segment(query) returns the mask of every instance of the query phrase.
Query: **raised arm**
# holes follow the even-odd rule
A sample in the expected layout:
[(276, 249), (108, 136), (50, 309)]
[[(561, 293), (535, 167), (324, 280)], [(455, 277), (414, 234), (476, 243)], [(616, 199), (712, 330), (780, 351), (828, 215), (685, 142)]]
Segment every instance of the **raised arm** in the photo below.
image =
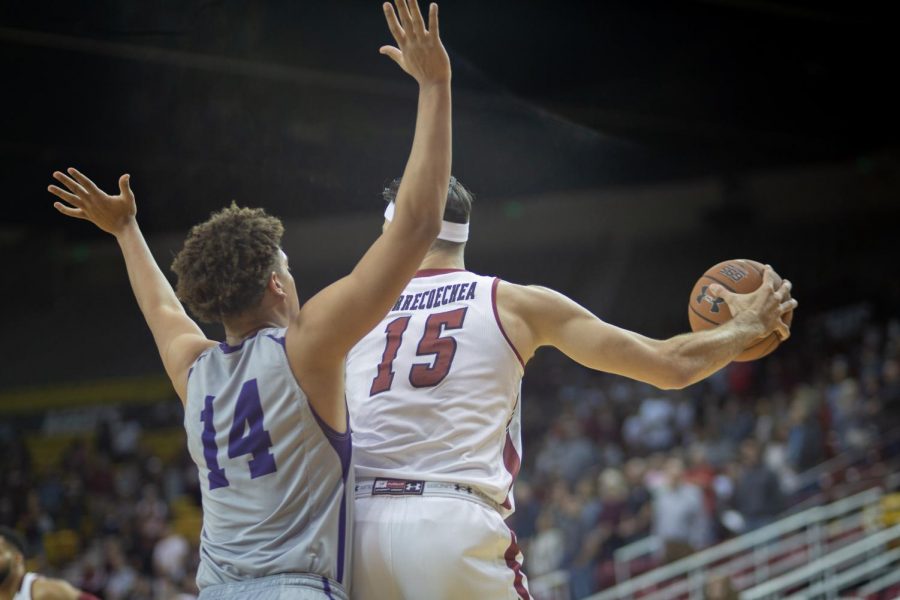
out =
[(396, 0), (397, 13), (387, 2), (383, 6), (388, 25), (398, 47), (385, 46), (380, 49), (419, 83), (418, 110), (414, 140), (397, 198), (394, 220), (368, 250), (350, 274), (323, 290), (307, 302), (299, 314), (297, 325), (302, 334), (288, 336), (288, 353), (300, 357), (297, 361), (312, 361), (326, 367), (341, 360), (353, 345), (382, 319), (411, 278), (439, 231), (449, 185), (451, 161), (451, 125), (450, 62), (439, 36), (437, 4), (431, 4), (427, 30), (416, 1)]
[(546, 288), (501, 283), (498, 292), (500, 317), (519, 353), (527, 360), (540, 346), (553, 346), (580, 364), (593, 369), (620, 375), (648, 383), (663, 389), (674, 389), (686, 387), (714, 373), (729, 363), (755, 340), (777, 330), (782, 338), (789, 336), (789, 330), (782, 320), (783, 315), (797, 307), (797, 301), (788, 296), (792, 285), (786, 280), (778, 290), (774, 289), (771, 267), (766, 268), (763, 285), (756, 292), (749, 294), (731, 294), (721, 290), (711, 292), (724, 298), (735, 316), (732, 320), (712, 330), (683, 334), (664, 340), (656, 340), (606, 323), (567, 297)]
[(195, 322), (189, 318), (170, 285), (155, 261), (137, 224), (135, 199), (130, 187), (130, 175), (122, 175), (119, 180), (120, 194), (112, 196), (102, 191), (89, 179), (74, 168), (68, 168), (68, 175), (57, 171), (52, 176), (69, 190), (50, 185), (47, 190), (67, 203), (55, 202), (54, 206), (59, 212), (70, 217), (87, 220), (116, 238), (124, 257), (131, 286), (146, 321), (151, 330), (165, 369), (182, 401), (186, 398), (187, 374), (189, 367), (203, 350), (214, 343), (207, 339)]

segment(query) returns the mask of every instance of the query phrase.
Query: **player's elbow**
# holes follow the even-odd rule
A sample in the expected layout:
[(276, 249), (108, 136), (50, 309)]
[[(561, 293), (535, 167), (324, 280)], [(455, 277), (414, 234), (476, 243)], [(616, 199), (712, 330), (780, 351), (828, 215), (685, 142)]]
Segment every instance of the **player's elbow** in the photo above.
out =
[(653, 385), (659, 389), (665, 391), (680, 390), (690, 385), (690, 381), (679, 376), (673, 376), (667, 375), (652, 382)]
[(655, 379), (652, 383), (661, 390), (680, 390), (685, 388), (694, 383), (693, 373), (681, 362), (672, 358), (665, 357), (661, 362), (657, 371)]
[(441, 229), (441, 223), (440, 214), (435, 218), (429, 217), (416, 220), (410, 227), (410, 229), (405, 238), (411, 241), (417, 242), (427, 248), (433, 243), (439, 234)]
[(400, 236), (406, 240), (419, 242), (427, 246), (431, 244), (437, 237), (440, 232), (442, 215), (436, 211), (423, 211), (417, 214), (406, 216), (403, 219), (398, 217), (388, 230), (388, 231)]

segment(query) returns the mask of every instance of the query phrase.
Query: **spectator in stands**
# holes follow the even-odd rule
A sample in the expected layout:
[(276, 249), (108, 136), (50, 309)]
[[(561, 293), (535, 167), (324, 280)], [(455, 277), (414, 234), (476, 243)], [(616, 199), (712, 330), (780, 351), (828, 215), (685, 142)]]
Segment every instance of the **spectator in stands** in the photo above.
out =
[(790, 426), (787, 443), (787, 463), (798, 473), (807, 470), (820, 463), (824, 460), (824, 441), (821, 426), (814, 416), (813, 411), (818, 402), (816, 396), (816, 392), (808, 386), (802, 386), (796, 393), (791, 405), (789, 417)]
[(785, 423), (779, 422), (774, 425), (771, 439), (764, 448), (763, 462), (777, 475), (782, 494), (789, 494), (797, 489), (797, 474), (788, 462), (787, 445), (789, 426)]
[(557, 525), (553, 511), (548, 508), (541, 512), (537, 520), (537, 532), (528, 549), (530, 577), (535, 577), (552, 572), (560, 567), (563, 563), (566, 542), (563, 532)]
[(519, 479), (514, 486), (514, 494), (516, 511), (507, 519), (507, 524), (517, 535), (518, 539), (530, 539), (536, 532), (536, 522), (541, 509), (539, 500), (535, 497), (534, 490), (529, 480)]
[(704, 507), (703, 493), (698, 486), (685, 482), (683, 461), (679, 458), (670, 458), (666, 463), (667, 483), (655, 491), (654, 504), (654, 519), (653, 526), (654, 532), (664, 543), (664, 561), (669, 562), (681, 558), (702, 547), (709, 540), (710, 523)]
[(137, 572), (129, 563), (117, 539), (111, 538), (104, 542), (106, 557), (106, 570), (108, 574), (104, 591), (104, 600), (125, 600), (131, 598), (139, 576)]
[(751, 531), (772, 522), (783, 509), (784, 503), (780, 484), (774, 472), (762, 462), (759, 444), (753, 439), (747, 439), (741, 445), (741, 471), (736, 483), (732, 503), (734, 507), (744, 519), (745, 531)]
[(153, 561), (155, 574), (175, 582), (181, 582), (186, 576), (191, 547), (188, 540), (176, 532), (169, 526), (165, 525), (162, 535), (155, 545), (153, 552)]
[(707, 600), (738, 600), (739, 596), (730, 580), (726, 577), (722, 576), (711, 576), (704, 589), (703, 597)]
[(755, 423), (753, 412), (736, 396), (731, 395), (726, 401), (720, 424), (722, 438), (727, 441), (732, 449), (737, 448), (741, 442), (753, 433)]
[[(688, 451), (688, 467), (684, 474), (684, 478), (686, 482), (697, 486), (702, 491), (704, 500), (704, 509), (708, 518), (712, 519), (716, 512), (716, 496), (713, 484), (717, 472), (708, 460), (705, 446), (700, 443), (694, 443)], [(707, 545), (713, 541), (709, 536), (702, 545)], [(711, 527), (707, 534), (712, 537)]]
[(547, 438), (546, 442), (539, 452), (536, 462), (537, 471), (539, 475), (549, 478), (560, 475), (570, 484), (574, 483), (577, 479), (596, 459), (595, 449), (588, 439), (583, 435), (580, 423), (575, 417), (569, 414), (564, 414), (556, 422)]
[(897, 356), (887, 358), (884, 362), (881, 373), (881, 395), (885, 408), (889, 411), (896, 411), (900, 410), (900, 354)]

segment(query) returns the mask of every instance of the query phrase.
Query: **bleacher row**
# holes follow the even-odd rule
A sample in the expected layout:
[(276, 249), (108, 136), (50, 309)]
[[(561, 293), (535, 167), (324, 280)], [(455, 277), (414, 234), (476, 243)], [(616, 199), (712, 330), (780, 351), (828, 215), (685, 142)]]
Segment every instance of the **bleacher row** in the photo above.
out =
[[(637, 598), (644, 600), (716, 599), (739, 598), (746, 600), (759, 600), (779, 598), (855, 598), (877, 600), (900, 597), (900, 493), (888, 493), (883, 487), (875, 487), (828, 504), (810, 508), (672, 563), (629, 578), (629, 568), (646, 555), (656, 552), (660, 545), (656, 539), (648, 538), (622, 548), (616, 554), (617, 572), (622, 579), (612, 588), (591, 596), (587, 600), (623, 600)], [(565, 572), (557, 572), (531, 581), (531, 590), (536, 600), (563, 600), (569, 597)], [(885, 482), (894, 489), (900, 482), (900, 477), (894, 476)]]

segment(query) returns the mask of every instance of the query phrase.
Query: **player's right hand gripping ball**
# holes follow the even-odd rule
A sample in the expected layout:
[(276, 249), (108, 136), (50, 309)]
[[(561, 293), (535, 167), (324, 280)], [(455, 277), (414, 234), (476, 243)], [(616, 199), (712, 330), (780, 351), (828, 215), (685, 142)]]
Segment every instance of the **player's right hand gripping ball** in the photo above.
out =
[[(711, 329), (726, 322), (733, 317), (724, 299), (712, 296), (708, 291), (710, 285), (716, 282), (732, 292), (743, 294), (755, 291), (762, 284), (764, 264), (748, 259), (732, 259), (716, 264), (705, 272), (695, 284), (690, 297), (688, 314), (692, 331), (698, 331)], [(773, 352), (779, 345), (781, 340), (775, 331), (769, 335), (755, 342), (734, 359), (742, 362), (759, 359)], [(783, 316), (784, 324), (791, 325), (793, 310)], [(782, 280), (776, 273), (774, 283), (776, 289), (780, 288)]]

